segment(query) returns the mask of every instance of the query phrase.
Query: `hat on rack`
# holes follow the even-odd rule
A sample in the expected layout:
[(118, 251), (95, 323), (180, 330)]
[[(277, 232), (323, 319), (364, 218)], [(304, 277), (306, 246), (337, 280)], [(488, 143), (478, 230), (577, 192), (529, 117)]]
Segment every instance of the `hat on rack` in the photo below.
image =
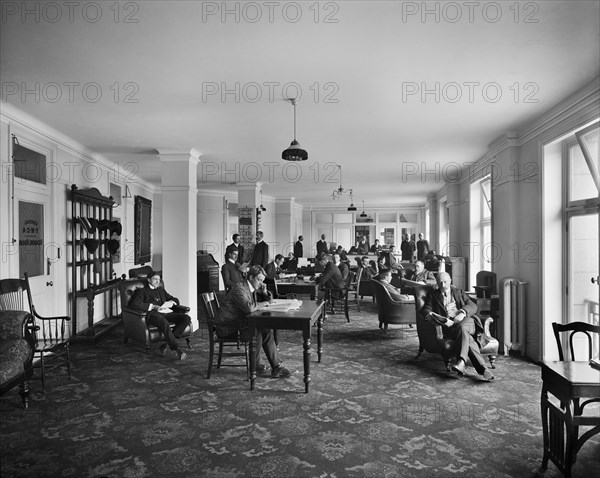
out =
[(98, 220), (94, 218), (86, 218), (87, 220), (91, 225), (91, 232), (94, 233), (98, 227)]
[(94, 273), (100, 274), (102, 270), (101, 263), (100, 259), (97, 258), (93, 260), (93, 269)]
[(112, 255), (117, 253), (119, 250), (120, 246), (120, 242), (117, 240), (112, 239), (107, 242), (107, 248), (108, 252)]
[(97, 249), (99, 245), (99, 241), (95, 239), (89, 239), (89, 238), (84, 240), (84, 244), (89, 254), (94, 254)]
[(110, 222), (108, 219), (103, 219), (98, 221), (98, 230), (100, 233), (109, 230), (110, 224), (111, 220)]
[(94, 231), (91, 224), (87, 218), (83, 217), (78, 217), (77, 219), (87, 233), (88, 234), (93, 234)]
[(119, 236), (121, 235), (122, 231), (122, 224), (118, 221), (114, 220), (110, 222), (109, 227), (111, 234), (115, 234)]

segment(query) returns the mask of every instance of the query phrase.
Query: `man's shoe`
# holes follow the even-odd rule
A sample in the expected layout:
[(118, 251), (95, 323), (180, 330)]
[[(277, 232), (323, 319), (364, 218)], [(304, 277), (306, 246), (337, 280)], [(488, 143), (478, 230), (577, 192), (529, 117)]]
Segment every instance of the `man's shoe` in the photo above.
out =
[(460, 375), (464, 375), (465, 373), (465, 362), (463, 359), (459, 359), (456, 364), (452, 365), (452, 370), (456, 372)]
[(168, 349), (168, 345), (166, 342), (159, 347), (160, 354), (164, 357), (166, 356)]
[(181, 362), (187, 358), (187, 354), (181, 350), (179, 349), (178, 348), (177, 353), (178, 357)]
[(493, 374), (489, 369), (485, 369), (483, 374), (483, 378), (487, 381), (489, 382), (494, 380), (494, 378), (495, 378)]
[(287, 369), (285, 367), (279, 366), (271, 370), (271, 377), (274, 378), (286, 378), (290, 376), (291, 372)]
[(264, 364), (260, 364), (256, 365), (256, 372), (259, 373), (265, 373), (267, 370), (267, 366)]

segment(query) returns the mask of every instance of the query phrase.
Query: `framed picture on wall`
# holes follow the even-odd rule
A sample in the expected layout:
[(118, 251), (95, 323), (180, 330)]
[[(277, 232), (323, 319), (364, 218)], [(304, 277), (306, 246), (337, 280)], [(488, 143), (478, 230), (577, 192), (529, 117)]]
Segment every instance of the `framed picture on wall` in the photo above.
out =
[(135, 238), (134, 249), (134, 265), (143, 264), (151, 260), (151, 221), (152, 201), (141, 196), (136, 195), (134, 205)]

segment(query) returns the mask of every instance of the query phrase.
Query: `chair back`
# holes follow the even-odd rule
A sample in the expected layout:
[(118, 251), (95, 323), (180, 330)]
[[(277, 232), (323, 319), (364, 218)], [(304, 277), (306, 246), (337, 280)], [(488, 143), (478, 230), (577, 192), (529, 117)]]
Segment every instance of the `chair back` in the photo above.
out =
[(4, 311), (9, 310), (18, 310), (23, 311), (27, 310), (25, 298), (28, 288), (27, 282), (23, 279), (11, 278), (0, 280), (0, 310)]
[(129, 276), (130, 279), (151, 277), (154, 271), (153, 270), (151, 266), (142, 266), (142, 267), (130, 269), (128, 272)]
[(476, 284), (474, 288), (476, 292), (478, 298), (489, 298), (493, 295), (497, 294), (497, 276), (495, 272), (485, 271), (479, 271), (476, 275)]
[(131, 300), (136, 290), (145, 286), (147, 282), (145, 278), (134, 279), (124, 280), (119, 283), (119, 288), (121, 303), (121, 307), (124, 308), (128, 307)]
[(561, 341), (561, 332), (566, 332), (569, 338), (568, 343), (571, 357), (571, 361), (575, 361), (575, 352), (573, 340), (575, 335), (579, 333), (587, 335), (588, 343), (588, 360), (590, 360), (594, 355), (597, 359), (600, 334), (600, 325), (594, 325), (582, 322), (573, 322), (566, 324), (560, 324), (553, 322), (552, 325), (557, 344), (559, 355), (559, 360), (564, 361), (563, 347), (564, 345)]
[(214, 320), (220, 307), (217, 295), (212, 291), (201, 293), (201, 298), (205, 311), (207, 315), (207, 322), (213, 323)]
[(362, 279), (363, 269), (362, 267), (359, 267), (357, 272), (355, 274), (355, 279), (350, 285), (352, 289), (353, 290), (357, 291), (357, 295), (359, 290), (361, 279)]

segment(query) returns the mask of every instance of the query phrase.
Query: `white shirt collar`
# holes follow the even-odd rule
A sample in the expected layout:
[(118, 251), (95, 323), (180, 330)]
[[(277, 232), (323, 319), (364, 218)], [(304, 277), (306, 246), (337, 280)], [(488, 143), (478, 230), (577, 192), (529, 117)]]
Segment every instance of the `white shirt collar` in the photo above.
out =
[(247, 281), (250, 291), (253, 294), (254, 293), (256, 289), (253, 286), (250, 282), (251, 281)]

